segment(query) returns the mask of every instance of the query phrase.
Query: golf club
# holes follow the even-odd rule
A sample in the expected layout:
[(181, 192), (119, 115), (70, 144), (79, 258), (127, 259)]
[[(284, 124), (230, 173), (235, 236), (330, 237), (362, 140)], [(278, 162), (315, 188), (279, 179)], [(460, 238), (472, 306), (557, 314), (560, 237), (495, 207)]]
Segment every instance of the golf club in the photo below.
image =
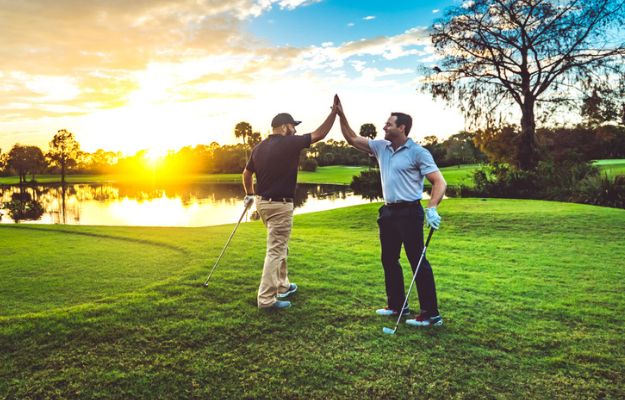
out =
[[(430, 228), (429, 234), (425, 244), (422, 251), (418, 264), (414, 273), (412, 279), (407, 295), (405, 296), (405, 300), (403, 305), (401, 309), (403, 311), (406, 306), (410, 294), (421, 264), (425, 256), (427, 248), (429, 244), (431, 238), (435, 230), (434, 228)], [(402, 312), (400, 311), (395, 327), (392, 329), (387, 327), (383, 327), (383, 333), (391, 335), (394, 335), (399, 325), (402, 316)]]
[(238, 221), (220, 254), (216, 261), (214, 265), (203, 286), (206, 287), (208, 286), (208, 283), (215, 269), (226, 250), (234, 235), (236, 231), (244, 216), (251, 204), (252, 203), (246, 203), (243, 211)]

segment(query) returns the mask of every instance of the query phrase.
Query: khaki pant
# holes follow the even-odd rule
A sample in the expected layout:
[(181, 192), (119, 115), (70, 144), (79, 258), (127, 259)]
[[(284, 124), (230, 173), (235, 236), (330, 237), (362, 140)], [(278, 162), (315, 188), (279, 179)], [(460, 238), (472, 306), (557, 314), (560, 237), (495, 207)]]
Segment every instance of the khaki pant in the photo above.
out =
[(267, 229), (267, 247), (262, 276), (259, 288), (257, 301), (259, 309), (272, 306), (276, 301), (276, 294), (288, 291), (290, 284), (288, 277), (287, 263), (288, 243), (291, 232), (293, 220), (293, 203), (276, 201), (267, 201), (257, 197), (256, 207), (261, 218)]

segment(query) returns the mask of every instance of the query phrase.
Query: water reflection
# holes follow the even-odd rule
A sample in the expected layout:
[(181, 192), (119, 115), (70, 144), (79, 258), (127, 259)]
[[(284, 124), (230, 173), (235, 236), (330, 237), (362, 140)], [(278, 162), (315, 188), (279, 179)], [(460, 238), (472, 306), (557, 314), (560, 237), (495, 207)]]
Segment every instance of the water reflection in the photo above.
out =
[[(235, 222), (241, 214), (243, 192), (240, 184), (214, 184), (190, 184), (161, 187), (150, 185), (99, 184), (48, 185), (22, 187), (16, 186), (5, 186), (0, 189), (0, 223), (22, 222), (52, 224), (167, 226), (203, 226)], [(347, 186), (337, 185), (320, 185), (300, 184), (297, 189), (295, 199), (296, 214), (335, 208), (369, 202), (360, 196), (354, 195)]]

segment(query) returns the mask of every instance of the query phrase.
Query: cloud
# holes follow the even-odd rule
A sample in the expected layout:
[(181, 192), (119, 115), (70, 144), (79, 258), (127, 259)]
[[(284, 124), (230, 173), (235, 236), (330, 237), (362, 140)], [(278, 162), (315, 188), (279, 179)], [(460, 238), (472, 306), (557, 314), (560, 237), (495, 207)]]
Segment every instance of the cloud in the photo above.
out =
[(440, 9), (433, 9), (432, 12), (434, 14), (441, 12), (440, 11)]
[(279, 3), (280, 8), (292, 9), (296, 8), (300, 6), (305, 6), (316, 3), (320, 2), (322, 0), (283, 0), (279, 1)]
[(362, 18), (364, 19), (362, 20), (370, 21), (368, 20), (372, 20), (376, 18), (375, 16), (367, 16)]
[[(220, 0), (153, 0), (146, 2), (115, 0), (96, 2), (77, 0), (31, 0), (27, 1), (4, 2), (0, 11), (0, 74), (4, 77), (10, 75), (11, 83), (0, 83), (0, 109), (6, 110), (10, 103), (29, 103), (42, 110), (42, 115), (48, 115), (49, 105), (61, 102), (76, 104), (83, 103), (87, 111), (95, 107), (123, 106), (138, 86), (137, 76), (151, 65), (173, 63), (183, 65), (218, 54), (236, 59), (247, 54), (254, 56), (264, 45), (243, 30), (243, 20), (258, 16), (274, 7), (290, 10), (316, 3), (320, 0), (233, 0), (225, 2)], [(255, 69), (253, 60), (246, 68)], [(13, 115), (19, 116), (19, 108)]]

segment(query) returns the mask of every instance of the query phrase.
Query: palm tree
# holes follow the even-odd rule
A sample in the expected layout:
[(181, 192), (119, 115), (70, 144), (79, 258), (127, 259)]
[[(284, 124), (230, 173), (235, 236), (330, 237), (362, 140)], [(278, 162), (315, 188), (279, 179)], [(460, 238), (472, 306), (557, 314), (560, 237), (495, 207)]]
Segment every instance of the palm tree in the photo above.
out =
[(247, 140), (246, 142), (247, 137), (251, 135), (252, 133), (252, 126), (248, 122), (242, 121), (237, 124), (234, 129), (234, 134), (236, 138), (242, 138), (245, 150), (245, 155), (246, 163), (248, 158), (247, 153)]

